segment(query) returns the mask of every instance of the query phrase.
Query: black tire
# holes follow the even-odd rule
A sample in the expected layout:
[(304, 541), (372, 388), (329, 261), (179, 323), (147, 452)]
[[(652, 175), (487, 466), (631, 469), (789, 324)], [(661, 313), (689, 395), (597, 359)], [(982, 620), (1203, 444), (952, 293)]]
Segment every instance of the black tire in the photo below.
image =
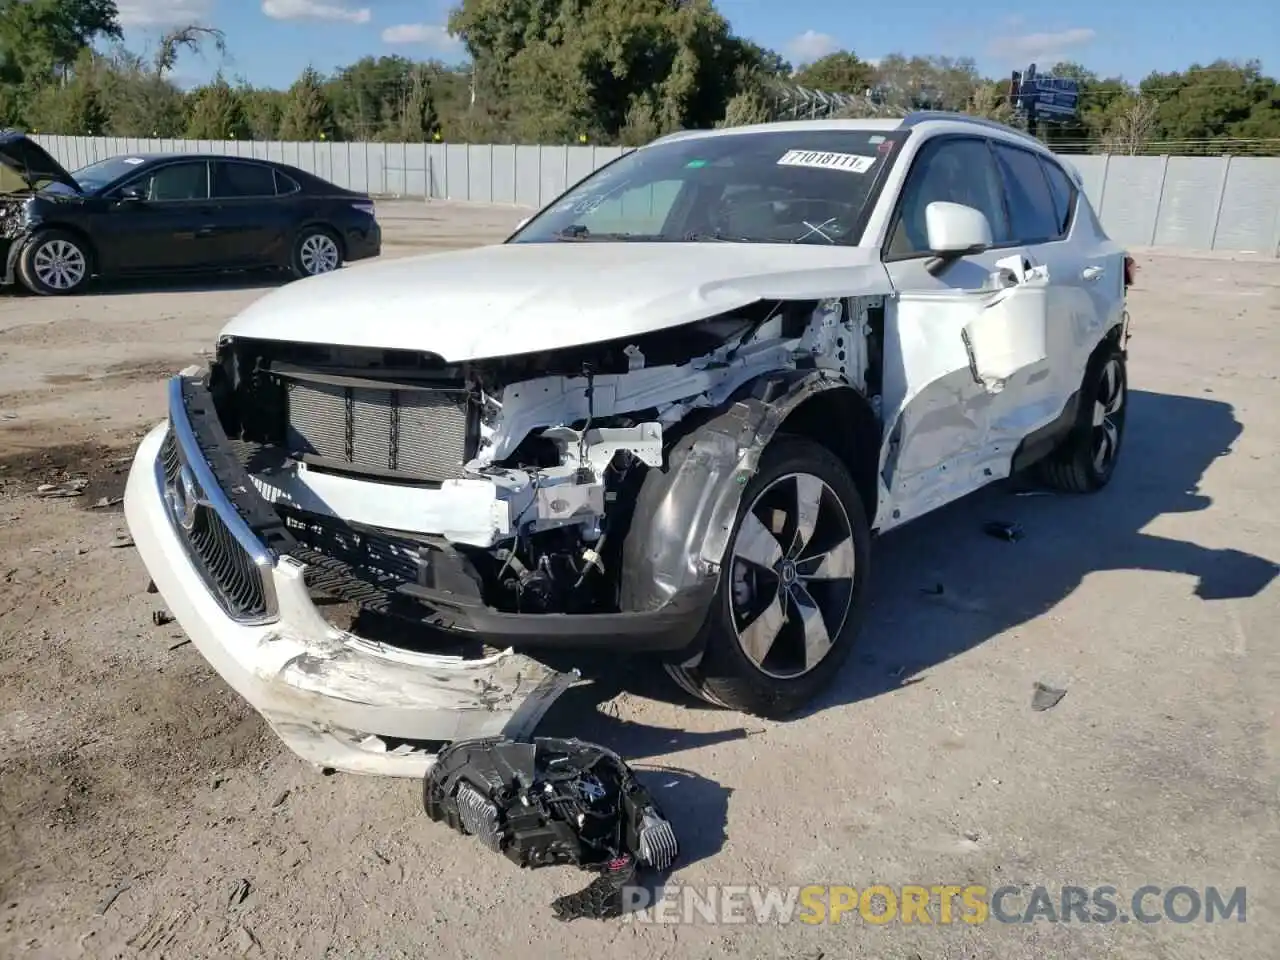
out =
[(19, 278), (27, 289), (36, 294), (48, 296), (76, 294), (83, 291), (92, 278), (93, 262), (92, 251), (84, 240), (76, 235), (59, 229), (46, 229), (38, 232), (25, 244), (18, 259), (17, 270)]
[[(323, 226), (315, 225), (304, 227), (295, 238), (291, 254), (291, 270), (294, 276), (299, 279), (331, 272), (341, 267), (343, 261), (341, 241), (335, 232)], [(313, 256), (319, 254), (322, 249), (326, 269), (316, 269), (316, 261)]]
[[(764, 451), (757, 474), (748, 483), (721, 570), (719, 586), (702, 632), (705, 652), (695, 668), (668, 663), (666, 670), (684, 690), (711, 703), (762, 717), (780, 719), (805, 706), (832, 681), (850, 653), (861, 626), (869, 562), (870, 535), (865, 509), (847, 467), (825, 447), (805, 437), (779, 437)], [(824, 487), (814, 521), (815, 528), (806, 545), (829, 558), (837, 554), (828, 545), (849, 541), (849, 551), (840, 550), (841, 563), (830, 564), (841, 569), (846, 558), (854, 564), (842, 617), (838, 581), (807, 577), (817, 568), (811, 563), (800, 563), (773, 575), (772, 586), (764, 567), (738, 560), (749, 512), (758, 521), (763, 510), (773, 518), (774, 532), (762, 525), (747, 528), (774, 537), (768, 550), (781, 549), (781, 565), (806, 553), (781, 546), (796, 541), (798, 510), (786, 518), (779, 534), (777, 516), (785, 510), (786, 497), (793, 490), (796, 504), (802, 499), (797, 475), (820, 479)], [(795, 616), (774, 632), (777, 639), (759, 664), (748, 655), (739, 637), (767, 619), (762, 615), (744, 621), (738, 613), (746, 603), (739, 589), (750, 575), (760, 592), (754, 603), (763, 604), (773, 590), (794, 614), (802, 607), (791, 591), (798, 583), (823, 620), (823, 632), (832, 639), (826, 653), (797, 675), (780, 670), (775, 654), (803, 653), (807, 637), (803, 617)], [(791, 576), (791, 588), (784, 584), (784, 574)], [(804, 481), (812, 491), (812, 479)]]
[(1107, 340), (1092, 358), (1081, 387), (1079, 412), (1073, 429), (1054, 451), (1037, 465), (1038, 476), (1044, 484), (1060, 491), (1080, 494), (1098, 492), (1111, 481), (1121, 451), (1127, 410), (1127, 367), (1124, 353), (1112, 340)]

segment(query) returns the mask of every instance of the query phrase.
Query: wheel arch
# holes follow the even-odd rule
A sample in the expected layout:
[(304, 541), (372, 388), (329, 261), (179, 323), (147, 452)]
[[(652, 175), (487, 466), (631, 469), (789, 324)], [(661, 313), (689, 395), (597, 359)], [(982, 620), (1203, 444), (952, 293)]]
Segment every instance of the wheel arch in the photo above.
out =
[[(868, 401), (840, 375), (820, 370), (767, 373), (744, 386), (729, 403), (700, 418), (683, 422), (669, 445), (665, 468), (650, 468), (640, 486), (623, 543), (619, 601), (622, 610), (641, 612), (654, 610), (716, 578), (741, 506), (743, 493), (768, 443), (781, 434), (801, 434), (824, 444), (849, 467), (861, 496), (867, 484), (873, 493), (864, 505), (869, 517), (874, 516), (879, 429)], [(841, 432), (837, 443), (823, 433), (825, 417), (850, 418), (854, 429)], [(874, 439), (871, 454), (861, 445)]]
[(328, 221), (318, 218), (309, 218), (298, 224), (293, 233), (293, 238), (290, 248), (290, 257), (294, 256), (299, 240), (306, 231), (314, 228), (322, 230), (333, 238), (338, 245), (339, 253), (344, 262), (347, 258), (347, 249), (346, 240), (341, 230)]
[(99, 251), (91, 234), (81, 226), (71, 223), (56, 221), (42, 221), (37, 225), (32, 227), (23, 241), (18, 256), (22, 256), (44, 234), (50, 232), (59, 232), (68, 234), (76, 238), (83, 246), (89, 261), (89, 272), (92, 276), (100, 267)]

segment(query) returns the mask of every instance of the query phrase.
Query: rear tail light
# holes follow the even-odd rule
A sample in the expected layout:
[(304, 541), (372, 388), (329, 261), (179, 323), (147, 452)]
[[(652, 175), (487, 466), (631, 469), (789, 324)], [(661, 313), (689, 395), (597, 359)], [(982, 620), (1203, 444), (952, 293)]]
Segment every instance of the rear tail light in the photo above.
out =
[(1136, 274), (1137, 268), (1136, 263), (1132, 256), (1126, 255), (1124, 259), (1124, 286), (1126, 290), (1133, 284)]
[(371, 201), (354, 202), (352, 205), (353, 209), (360, 211), (372, 217), (375, 216), (376, 210), (375, 204)]

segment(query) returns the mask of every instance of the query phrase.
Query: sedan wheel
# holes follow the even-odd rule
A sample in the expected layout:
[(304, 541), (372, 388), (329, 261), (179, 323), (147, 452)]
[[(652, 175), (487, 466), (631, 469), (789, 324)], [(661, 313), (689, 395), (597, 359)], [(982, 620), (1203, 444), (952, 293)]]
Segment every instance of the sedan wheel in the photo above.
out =
[(20, 273), (24, 282), (33, 292), (49, 295), (69, 294), (82, 288), (90, 276), (89, 256), (78, 239), (60, 232), (51, 232), (36, 237), (23, 252), (20, 263)]
[(865, 510), (846, 465), (825, 447), (807, 438), (783, 436), (766, 449), (757, 472), (745, 490), (739, 518), (724, 560), (718, 591), (702, 635), (703, 650), (697, 661), (667, 665), (668, 672), (685, 690), (709, 702), (765, 717), (784, 717), (807, 705), (834, 677), (851, 650), (859, 629), (869, 561), (870, 536)]
[(336, 239), (326, 231), (312, 230), (305, 232), (298, 238), (295, 257), (295, 272), (300, 276), (314, 276), (331, 272), (341, 265), (341, 253)]

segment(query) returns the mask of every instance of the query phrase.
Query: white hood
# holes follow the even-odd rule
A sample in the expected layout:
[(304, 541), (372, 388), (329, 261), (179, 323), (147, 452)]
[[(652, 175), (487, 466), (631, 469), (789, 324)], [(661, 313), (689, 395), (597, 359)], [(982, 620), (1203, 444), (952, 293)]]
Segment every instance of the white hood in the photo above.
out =
[(887, 292), (889, 280), (873, 248), (792, 244), (559, 242), (494, 245), (446, 253), (380, 261), (292, 283), (260, 298), (229, 323), (222, 332), (229, 336), (432, 352), (451, 362), (557, 349), (587, 343), (639, 335), (699, 320), (763, 299), (805, 299)]

